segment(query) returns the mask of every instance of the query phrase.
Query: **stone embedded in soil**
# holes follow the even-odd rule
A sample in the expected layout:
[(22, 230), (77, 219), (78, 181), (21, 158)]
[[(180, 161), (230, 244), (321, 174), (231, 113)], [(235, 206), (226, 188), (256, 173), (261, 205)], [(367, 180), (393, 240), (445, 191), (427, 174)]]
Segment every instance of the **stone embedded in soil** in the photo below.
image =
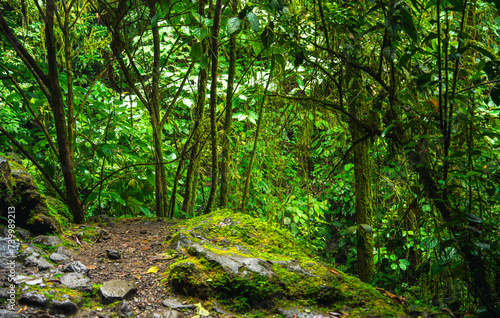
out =
[(75, 289), (77, 290), (91, 292), (92, 290), (92, 284), (89, 278), (84, 275), (81, 273), (67, 273), (60, 278), (61, 283), (70, 289)]
[(147, 316), (147, 318), (179, 318), (184, 317), (184, 315), (178, 311), (174, 310), (167, 310), (169, 311), (165, 311), (156, 313), (152, 313)]
[(51, 260), (56, 263), (60, 263), (69, 260), (69, 257), (63, 254), (57, 253), (53, 253), (49, 255), (50, 260)]
[(101, 298), (101, 302), (106, 305), (118, 300), (127, 299), (131, 297), (136, 293), (137, 289), (134, 283), (132, 282), (120, 280), (113, 280), (111, 281), (104, 282), (103, 286), (101, 286), (99, 290), (99, 294)]
[(51, 314), (57, 314), (72, 315), (76, 314), (79, 308), (80, 307), (69, 299), (65, 299), (63, 300), (53, 300), (50, 305), (50, 310), (49, 310)]
[(112, 249), (108, 249), (107, 251), (106, 249), (107, 257), (112, 260), (117, 260), (121, 258), (119, 251)]
[(19, 274), (17, 275), (12, 277), (11, 280), (15, 285), (20, 285), (24, 283), (24, 284), (32, 286), (37, 285), (39, 286), (43, 285), (43, 279), (39, 276), (38, 275), (32, 276), (27, 276)]
[(135, 314), (130, 308), (127, 301), (123, 300), (122, 300), (114, 307), (114, 311), (120, 315), (120, 317), (131, 317), (135, 316)]
[(0, 317), (3, 318), (18, 318), (19, 316), (16, 312), (2, 309), (0, 309)]
[(60, 254), (66, 255), (66, 256), (70, 258), (75, 256), (77, 253), (71, 249), (63, 245), (62, 245), (58, 247), (56, 252)]
[(21, 229), (18, 229), (18, 234), (21, 239), (25, 241), (26, 240), (30, 237), (31, 237), (31, 233), (29, 231)]
[(89, 268), (81, 262), (79, 261), (74, 261), (67, 265), (63, 268), (63, 272), (71, 272), (80, 273), (86, 276), (88, 276)]
[(6, 237), (2, 237), (1, 239), (0, 237), (0, 268), (5, 268), (9, 265), (11, 260), (15, 259), (16, 256), (20, 247), (20, 243), (10, 239)]
[(59, 237), (55, 236), (50, 236), (40, 235), (36, 237), (35, 238), (33, 241), (35, 243), (43, 244), (49, 246), (55, 246), (59, 244), (62, 244), (62, 240)]
[(163, 300), (162, 303), (165, 307), (168, 307), (172, 309), (194, 309), (195, 307), (195, 305), (189, 304), (182, 304), (182, 302), (177, 299), (173, 298), (170, 298)]
[(41, 271), (47, 270), (55, 267), (45, 259), (40, 257), (39, 253), (35, 253), (25, 259), (24, 265), (28, 267), (36, 267)]
[(31, 244), (27, 244), (25, 248), (19, 253), (19, 257), (22, 259), (27, 257), (36, 253), (41, 254), (45, 253), (39, 248), (38, 247)]
[(42, 308), (46, 308), (48, 304), (48, 300), (47, 296), (35, 291), (29, 291), (27, 292), (22, 294), (19, 299), (19, 303), (25, 305), (37, 307)]

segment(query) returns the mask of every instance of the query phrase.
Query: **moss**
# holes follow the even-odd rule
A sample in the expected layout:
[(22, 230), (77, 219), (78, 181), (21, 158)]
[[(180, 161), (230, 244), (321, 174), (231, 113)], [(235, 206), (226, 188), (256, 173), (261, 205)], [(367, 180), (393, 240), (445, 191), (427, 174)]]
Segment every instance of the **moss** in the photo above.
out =
[(253, 313), (259, 316), (277, 307), (302, 308), (306, 307), (325, 312), (335, 310), (344, 311), (353, 317), (379, 316), (383, 317), (400, 316), (405, 315), (402, 306), (391, 302), (372, 287), (363, 283), (356, 278), (350, 277), (316, 260), (304, 245), (293, 238), (290, 233), (265, 222), (240, 213), (233, 213), (227, 209), (185, 221), (176, 225), (178, 231), (168, 242), (170, 247), (176, 246), (181, 237), (186, 237), (214, 253), (221, 255), (236, 255), (261, 259), (271, 268), (273, 272), (261, 274), (249, 271), (244, 275), (234, 275), (227, 272), (216, 262), (205, 259), (196, 247), (188, 247), (184, 252), (185, 256), (177, 259), (166, 272), (164, 282), (170, 283), (176, 293), (208, 299), (215, 299), (222, 305), (231, 310), (246, 314)]

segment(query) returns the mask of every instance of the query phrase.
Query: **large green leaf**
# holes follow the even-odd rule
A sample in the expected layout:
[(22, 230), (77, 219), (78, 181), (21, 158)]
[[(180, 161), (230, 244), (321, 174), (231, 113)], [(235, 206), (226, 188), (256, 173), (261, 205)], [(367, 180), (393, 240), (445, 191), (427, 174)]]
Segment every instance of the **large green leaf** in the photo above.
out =
[(193, 35), (197, 40), (201, 42), (207, 35), (207, 31), (203, 28), (195, 28), (193, 31)]
[(418, 33), (413, 22), (412, 16), (411, 15), (407, 9), (403, 7), (402, 6), (400, 10), (401, 18), (401, 24), (402, 28), (405, 32), (415, 43), (418, 42)]
[(498, 106), (500, 106), (500, 84), (497, 84), (491, 89), (490, 94), (491, 98), (494, 103)]
[(268, 49), (274, 41), (274, 31), (272, 30), (272, 26), (267, 25), (261, 35), (262, 45), (263, 43), (264, 48)]
[(190, 55), (192, 59), (192, 60), (197, 61), (199, 60), (203, 53), (202, 43), (201, 42), (198, 42), (194, 43), (191, 49), (191, 53)]
[(249, 12), (247, 15), (247, 19), (249, 20), (251, 27), (254, 32), (257, 32), (259, 29), (260, 25), (258, 17), (252, 12)]
[(241, 24), (241, 20), (237, 17), (233, 17), (229, 19), (227, 25), (227, 30), (228, 34), (232, 34), (240, 29)]

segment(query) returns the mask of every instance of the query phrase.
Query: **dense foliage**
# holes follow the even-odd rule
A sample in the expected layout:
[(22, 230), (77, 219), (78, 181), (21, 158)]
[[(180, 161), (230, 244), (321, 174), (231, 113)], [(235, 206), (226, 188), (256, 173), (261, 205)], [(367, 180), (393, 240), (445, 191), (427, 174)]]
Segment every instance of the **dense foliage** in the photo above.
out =
[(190, 217), (222, 207), (243, 211), (289, 228), (291, 232), (328, 260), (378, 286), (411, 296), (424, 304), (448, 307), (454, 311), (496, 314), (500, 311), (500, 130), (500, 66), (498, 40), (500, 36), (500, 4), (497, 0), (325, 1), (264, 1), (76, 0), (68, 1), (2, 0), (0, 18), (1, 44), (0, 67), (0, 152), (19, 154), (47, 193), (57, 196), (67, 203), (77, 223), (92, 215)]

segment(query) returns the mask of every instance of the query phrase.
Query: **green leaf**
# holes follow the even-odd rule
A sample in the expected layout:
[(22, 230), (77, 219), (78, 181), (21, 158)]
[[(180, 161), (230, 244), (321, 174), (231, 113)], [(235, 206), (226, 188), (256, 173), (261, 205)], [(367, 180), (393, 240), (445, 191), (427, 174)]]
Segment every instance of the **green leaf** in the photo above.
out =
[(352, 234), (356, 233), (356, 232), (358, 228), (358, 226), (350, 226), (352, 227), (348, 227), (346, 230), (346, 234)]
[(269, 4), (269, 6), (273, 9), (278, 10), (282, 10), (284, 5), (284, 2), (279, 0), (271, 0)]
[(190, 55), (193, 61), (198, 61), (202, 55), (203, 53), (203, 49), (202, 44), (201, 42), (197, 42), (193, 44)]
[(407, 9), (401, 6), (400, 9), (401, 16), (402, 28), (405, 32), (415, 43), (418, 42), (418, 34), (413, 22), (412, 16), (411, 15)]
[(438, 244), (438, 240), (436, 238), (432, 237), (427, 237), (422, 241), (421, 245), (423, 249), (431, 249), (435, 248)]
[(161, 12), (160, 12), (158, 13), (152, 17), (151, 21), (151, 25), (155, 27), (161, 18)]
[(274, 33), (271, 27), (269, 26), (267, 26), (264, 30), (261, 35), (261, 40), (264, 47), (264, 48), (268, 49), (274, 41)]
[(252, 12), (248, 12), (246, 16), (250, 23), (251, 27), (254, 32), (257, 32), (259, 29), (260, 25), (258, 17)]
[(155, 176), (152, 170), (148, 169), (147, 171), (146, 169), (146, 178), (149, 183), (153, 186), (155, 186)]
[(396, 270), (398, 266), (398, 264), (394, 263), (391, 264), (391, 269)]
[(443, 272), (446, 268), (447, 262), (441, 260), (439, 261), (438, 261), (431, 266), (431, 275), (437, 275)]
[(197, 28), (193, 30), (193, 35), (200, 43), (207, 35), (207, 31), (205, 29), (201, 28)]
[(482, 249), (490, 249), (491, 245), (490, 247), (490, 244), (483, 242), (474, 242), (475, 245)]
[(281, 54), (273, 54), (273, 56), (278, 63), (280, 66), (281, 64), (281, 66), (284, 71), (286, 67), (286, 63), (285, 60)]
[(400, 262), (399, 265), (399, 266), (401, 269), (402, 270), (406, 270), (407, 269), (407, 265)]
[(241, 25), (241, 20), (237, 17), (233, 17), (229, 19), (227, 25), (227, 31), (229, 35), (230, 35), (239, 30)]
[(483, 221), (484, 220), (480, 217), (476, 215), (470, 213), (466, 213), (465, 216), (466, 219), (471, 222), (478, 223), (482, 223)]
[(394, 126), (395, 125), (391, 124), (389, 126), (384, 129), (384, 131), (383, 131), (381, 136), (384, 138), (386, 136), (387, 136), (390, 131)]
[(360, 224), (360, 227), (365, 231), (368, 233), (371, 233), (372, 231), (372, 227), (370, 225), (366, 224)]

